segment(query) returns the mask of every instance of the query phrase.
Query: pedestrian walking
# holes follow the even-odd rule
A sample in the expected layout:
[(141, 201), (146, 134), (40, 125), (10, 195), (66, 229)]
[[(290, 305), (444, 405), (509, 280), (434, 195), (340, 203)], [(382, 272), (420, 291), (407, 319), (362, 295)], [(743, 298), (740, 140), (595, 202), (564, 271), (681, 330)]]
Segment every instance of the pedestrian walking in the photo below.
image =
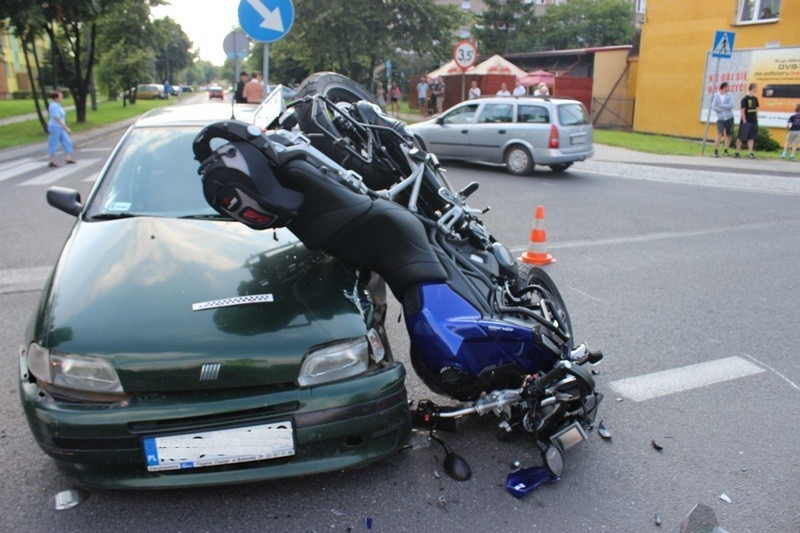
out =
[(712, 104), (712, 110), (716, 113), (717, 119), (717, 134), (715, 139), (713, 157), (719, 157), (718, 149), (723, 138), (724, 138), (724, 149), (723, 154), (727, 157), (733, 133), (733, 112), (734, 102), (732, 97), (729, 92), (729, 87), (728, 82), (722, 82), (719, 86), (718, 91), (713, 95)]
[(389, 91), (390, 101), (390, 112), (396, 117), (399, 113), (399, 101), (402, 95), (402, 91), (395, 81), (392, 81)]
[(748, 150), (748, 158), (755, 159), (753, 151), (755, 141), (758, 131), (758, 114), (759, 103), (758, 98), (755, 96), (758, 86), (755, 82), (748, 85), (748, 94), (741, 101), (739, 133), (736, 142), (736, 150), (735, 157), (740, 157), (740, 151), (742, 143), (746, 141)]
[(72, 142), (69, 136), (70, 130), (66, 123), (66, 115), (61, 103), (63, 100), (63, 94), (59, 91), (52, 92), (52, 100), (48, 107), (49, 118), (48, 125), (48, 145), (49, 167), (53, 168), (58, 167), (55, 157), (59, 143), (63, 148), (66, 155), (65, 160), (67, 164), (75, 164), (74, 151)]
[(788, 130), (787, 136), (781, 157), (783, 159), (787, 157), (787, 153), (790, 147), (792, 148), (792, 152), (788, 159), (794, 160), (796, 155), (798, 145), (800, 142), (800, 104), (797, 104), (795, 108), (795, 114), (789, 117), (786, 126)]

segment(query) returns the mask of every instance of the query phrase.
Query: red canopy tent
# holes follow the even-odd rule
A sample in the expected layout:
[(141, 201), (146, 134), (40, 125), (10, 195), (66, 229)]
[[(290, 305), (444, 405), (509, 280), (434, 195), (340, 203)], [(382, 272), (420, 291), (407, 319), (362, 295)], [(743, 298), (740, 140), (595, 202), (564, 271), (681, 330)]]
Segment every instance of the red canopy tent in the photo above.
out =
[(527, 73), (525, 76), (519, 77), (522, 85), (526, 87), (537, 86), (540, 82), (544, 82), (547, 85), (552, 88), (555, 80), (555, 74), (542, 70), (537, 70)]

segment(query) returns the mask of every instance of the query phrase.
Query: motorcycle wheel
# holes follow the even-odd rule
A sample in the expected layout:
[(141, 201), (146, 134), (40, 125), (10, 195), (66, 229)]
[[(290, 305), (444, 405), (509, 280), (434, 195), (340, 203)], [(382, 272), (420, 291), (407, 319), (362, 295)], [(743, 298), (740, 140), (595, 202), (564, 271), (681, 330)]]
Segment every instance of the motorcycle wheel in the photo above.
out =
[[(376, 162), (369, 164), (351, 156), (345, 149), (335, 146), (331, 140), (321, 134), (322, 130), (314, 121), (312, 115), (312, 105), (307, 102), (298, 107), (297, 117), (301, 130), (308, 135), (313, 146), (332, 159), (346, 168), (357, 173), (363, 178), (366, 185), (373, 190), (381, 190), (393, 184), (396, 178), (390, 170), (380, 163)], [(332, 72), (318, 72), (305, 79), (297, 89), (297, 99), (317, 94), (321, 94), (335, 102), (345, 102), (350, 103), (362, 100), (378, 105), (377, 100), (365, 89), (360, 85), (346, 76)], [(317, 117), (320, 121), (326, 120), (322, 127), (334, 131), (338, 131), (325, 113)]]
[(573, 334), (570, 317), (565, 303), (555, 283), (552, 279), (543, 269), (531, 264), (518, 262), (517, 290), (521, 290), (531, 285), (537, 285), (541, 287), (548, 293), (547, 295), (539, 294), (539, 296), (548, 298), (553, 304), (558, 315), (559, 322), (563, 324), (570, 337), (568, 347), (570, 351), (573, 349)]

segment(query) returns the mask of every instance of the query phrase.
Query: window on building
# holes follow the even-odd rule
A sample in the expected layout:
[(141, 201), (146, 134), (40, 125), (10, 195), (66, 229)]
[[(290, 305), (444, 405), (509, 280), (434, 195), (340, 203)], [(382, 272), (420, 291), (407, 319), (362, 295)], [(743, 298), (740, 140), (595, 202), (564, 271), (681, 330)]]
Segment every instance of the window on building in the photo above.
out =
[(636, 0), (636, 8), (635, 6), (636, 13), (645, 13), (646, 7), (646, 0)]
[(754, 22), (764, 20), (776, 20), (779, 16), (781, 0), (741, 0), (738, 21), (741, 22)]

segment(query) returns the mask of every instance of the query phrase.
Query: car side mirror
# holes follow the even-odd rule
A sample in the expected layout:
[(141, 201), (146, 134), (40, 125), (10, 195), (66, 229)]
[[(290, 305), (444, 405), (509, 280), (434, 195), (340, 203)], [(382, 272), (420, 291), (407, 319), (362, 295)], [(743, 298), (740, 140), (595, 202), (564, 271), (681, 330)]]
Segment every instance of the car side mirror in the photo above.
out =
[(73, 216), (78, 216), (81, 212), (83, 208), (81, 201), (80, 193), (75, 190), (56, 186), (48, 189), (46, 195), (48, 204), (64, 212)]
[(444, 117), (440, 117), (442, 116), (436, 118), (436, 123), (439, 125), (444, 125)]

